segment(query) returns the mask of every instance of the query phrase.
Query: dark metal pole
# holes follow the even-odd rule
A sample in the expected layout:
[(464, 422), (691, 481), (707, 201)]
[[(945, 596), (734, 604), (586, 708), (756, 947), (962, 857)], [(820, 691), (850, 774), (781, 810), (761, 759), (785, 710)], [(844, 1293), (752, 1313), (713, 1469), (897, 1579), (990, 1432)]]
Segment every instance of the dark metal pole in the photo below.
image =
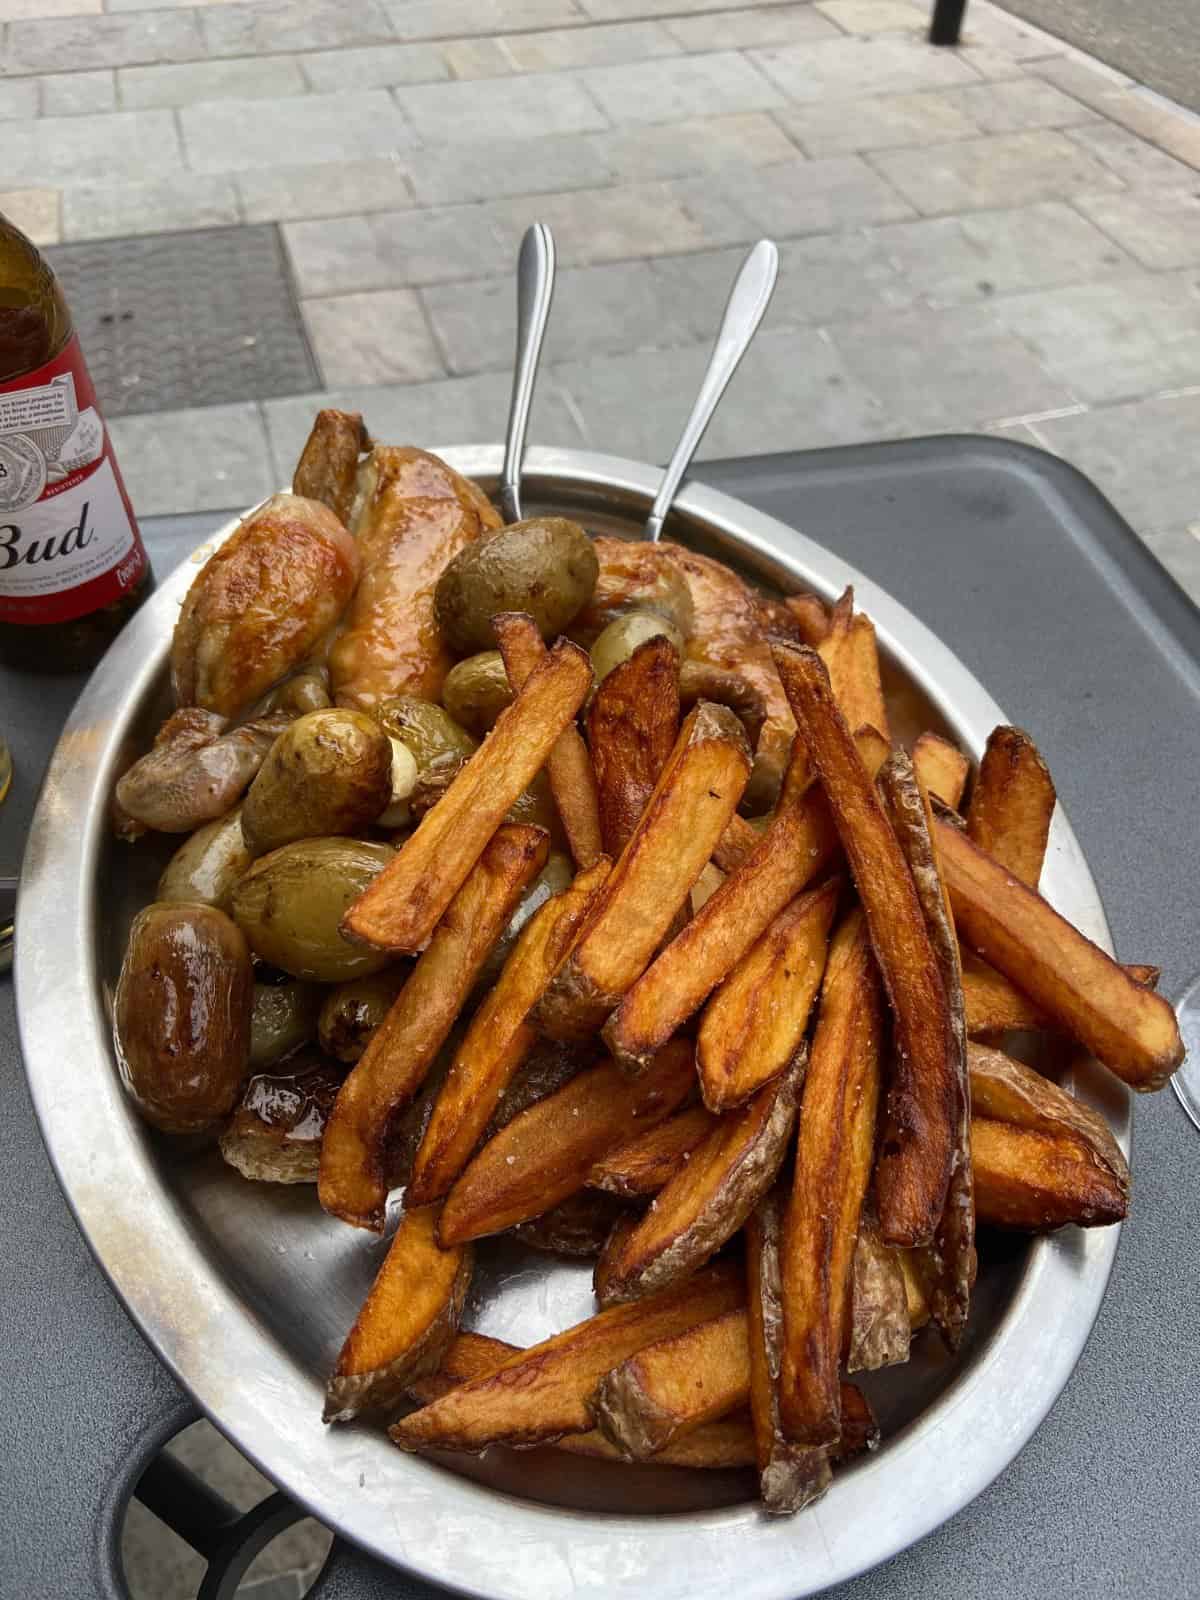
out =
[(966, 0), (935, 0), (929, 36), (929, 40), (933, 45), (944, 46), (956, 46), (959, 42), (961, 28), (966, 8)]
[(222, 1545), (229, 1531), (240, 1519), (242, 1514), (187, 1467), (163, 1451), (146, 1469), (134, 1490), (135, 1497), (200, 1555), (209, 1560)]

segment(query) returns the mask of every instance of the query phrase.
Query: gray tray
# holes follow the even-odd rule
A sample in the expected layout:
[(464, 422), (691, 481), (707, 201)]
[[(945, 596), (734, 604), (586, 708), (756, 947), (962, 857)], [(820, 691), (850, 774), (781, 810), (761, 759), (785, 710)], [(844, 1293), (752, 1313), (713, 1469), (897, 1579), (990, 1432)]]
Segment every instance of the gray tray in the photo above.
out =
[[(1187, 776), (1199, 769), (1200, 617), (1095, 491), (1069, 469), (1037, 453), (985, 440), (939, 440), (709, 466), (701, 477), (799, 527), (867, 571), (944, 638), (1008, 708), (1038, 733), (1105, 899), (1118, 948), (1132, 959), (1150, 952), (1175, 986), (1193, 966), (1198, 916), (1188, 853), (1193, 798)], [(1166, 1098), (1139, 1108), (1135, 1209), (1093, 1340), (1058, 1407), (1013, 1468), (951, 1524), (844, 1595), (991, 1595), (999, 1583), (1016, 1595), (1096, 1595), (1138, 1586), (1150, 1596), (1193, 1593), (1199, 1504), (1194, 1449), (1199, 1406), (1189, 1367), (1194, 1290), (1183, 1234), (1195, 1151), (1179, 1108)], [(6, 1405), (0, 1429), (0, 1484), (9, 1513), (0, 1529), (0, 1595), (120, 1594), (111, 1564), (115, 1521), (145, 1458), (191, 1413), (113, 1302), (74, 1231), (41, 1154), (15, 1057), (10, 994), (0, 993), (0, 1058), (9, 1092), (0, 1149), (0, 1198), (12, 1247), (2, 1310)], [(2, 681), (5, 724), (26, 776), (53, 741), (70, 689), (7, 675)], [(337, 1550), (317, 1591), (323, 1595), (428, 1595), (433, 1591)], [(12, 861), (28, 796), (28, 782), (0, 815), (0, 871)], [(179, 555), (219, 520), (215, 515), (169, 531)], [(147, 530), (161, 571), (172, 563), (154, 523)]]

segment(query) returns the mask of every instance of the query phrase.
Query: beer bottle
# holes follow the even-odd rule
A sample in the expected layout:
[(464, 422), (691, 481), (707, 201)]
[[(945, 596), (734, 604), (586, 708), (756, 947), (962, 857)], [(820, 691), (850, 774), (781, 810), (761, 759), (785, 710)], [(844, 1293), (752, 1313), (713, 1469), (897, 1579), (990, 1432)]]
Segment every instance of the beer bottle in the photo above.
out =
[(31, 242), (0, 214), (0, 658), (12, 664), (49, 671), (71, 671), (91, 667), (153, 587), (152, 573), (66, 303), (52, 270)]

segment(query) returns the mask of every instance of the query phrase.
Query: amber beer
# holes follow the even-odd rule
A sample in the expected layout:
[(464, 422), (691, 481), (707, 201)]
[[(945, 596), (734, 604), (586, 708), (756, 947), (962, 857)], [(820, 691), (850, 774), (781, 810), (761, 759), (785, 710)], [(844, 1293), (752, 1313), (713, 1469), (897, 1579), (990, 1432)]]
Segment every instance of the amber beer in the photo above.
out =
[(67, 306), (52, 270), (31, 242), (0, 214), (0, 657), (13, 664), (50, 671), (69, 671), (92, 666), (152, 588), (151, 570)]

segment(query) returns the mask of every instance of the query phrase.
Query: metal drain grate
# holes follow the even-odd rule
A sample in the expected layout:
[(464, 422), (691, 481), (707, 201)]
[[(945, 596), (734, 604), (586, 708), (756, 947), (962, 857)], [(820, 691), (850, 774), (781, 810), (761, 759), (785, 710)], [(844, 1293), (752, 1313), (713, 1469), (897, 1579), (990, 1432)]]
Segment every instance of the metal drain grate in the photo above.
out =
[(319, 375), (307, 343), (277, 228), (268, 224), (79, 243), (45, 251), (63, 284), (104, 411), (111, 416), (281, 396), (320, 388)]

